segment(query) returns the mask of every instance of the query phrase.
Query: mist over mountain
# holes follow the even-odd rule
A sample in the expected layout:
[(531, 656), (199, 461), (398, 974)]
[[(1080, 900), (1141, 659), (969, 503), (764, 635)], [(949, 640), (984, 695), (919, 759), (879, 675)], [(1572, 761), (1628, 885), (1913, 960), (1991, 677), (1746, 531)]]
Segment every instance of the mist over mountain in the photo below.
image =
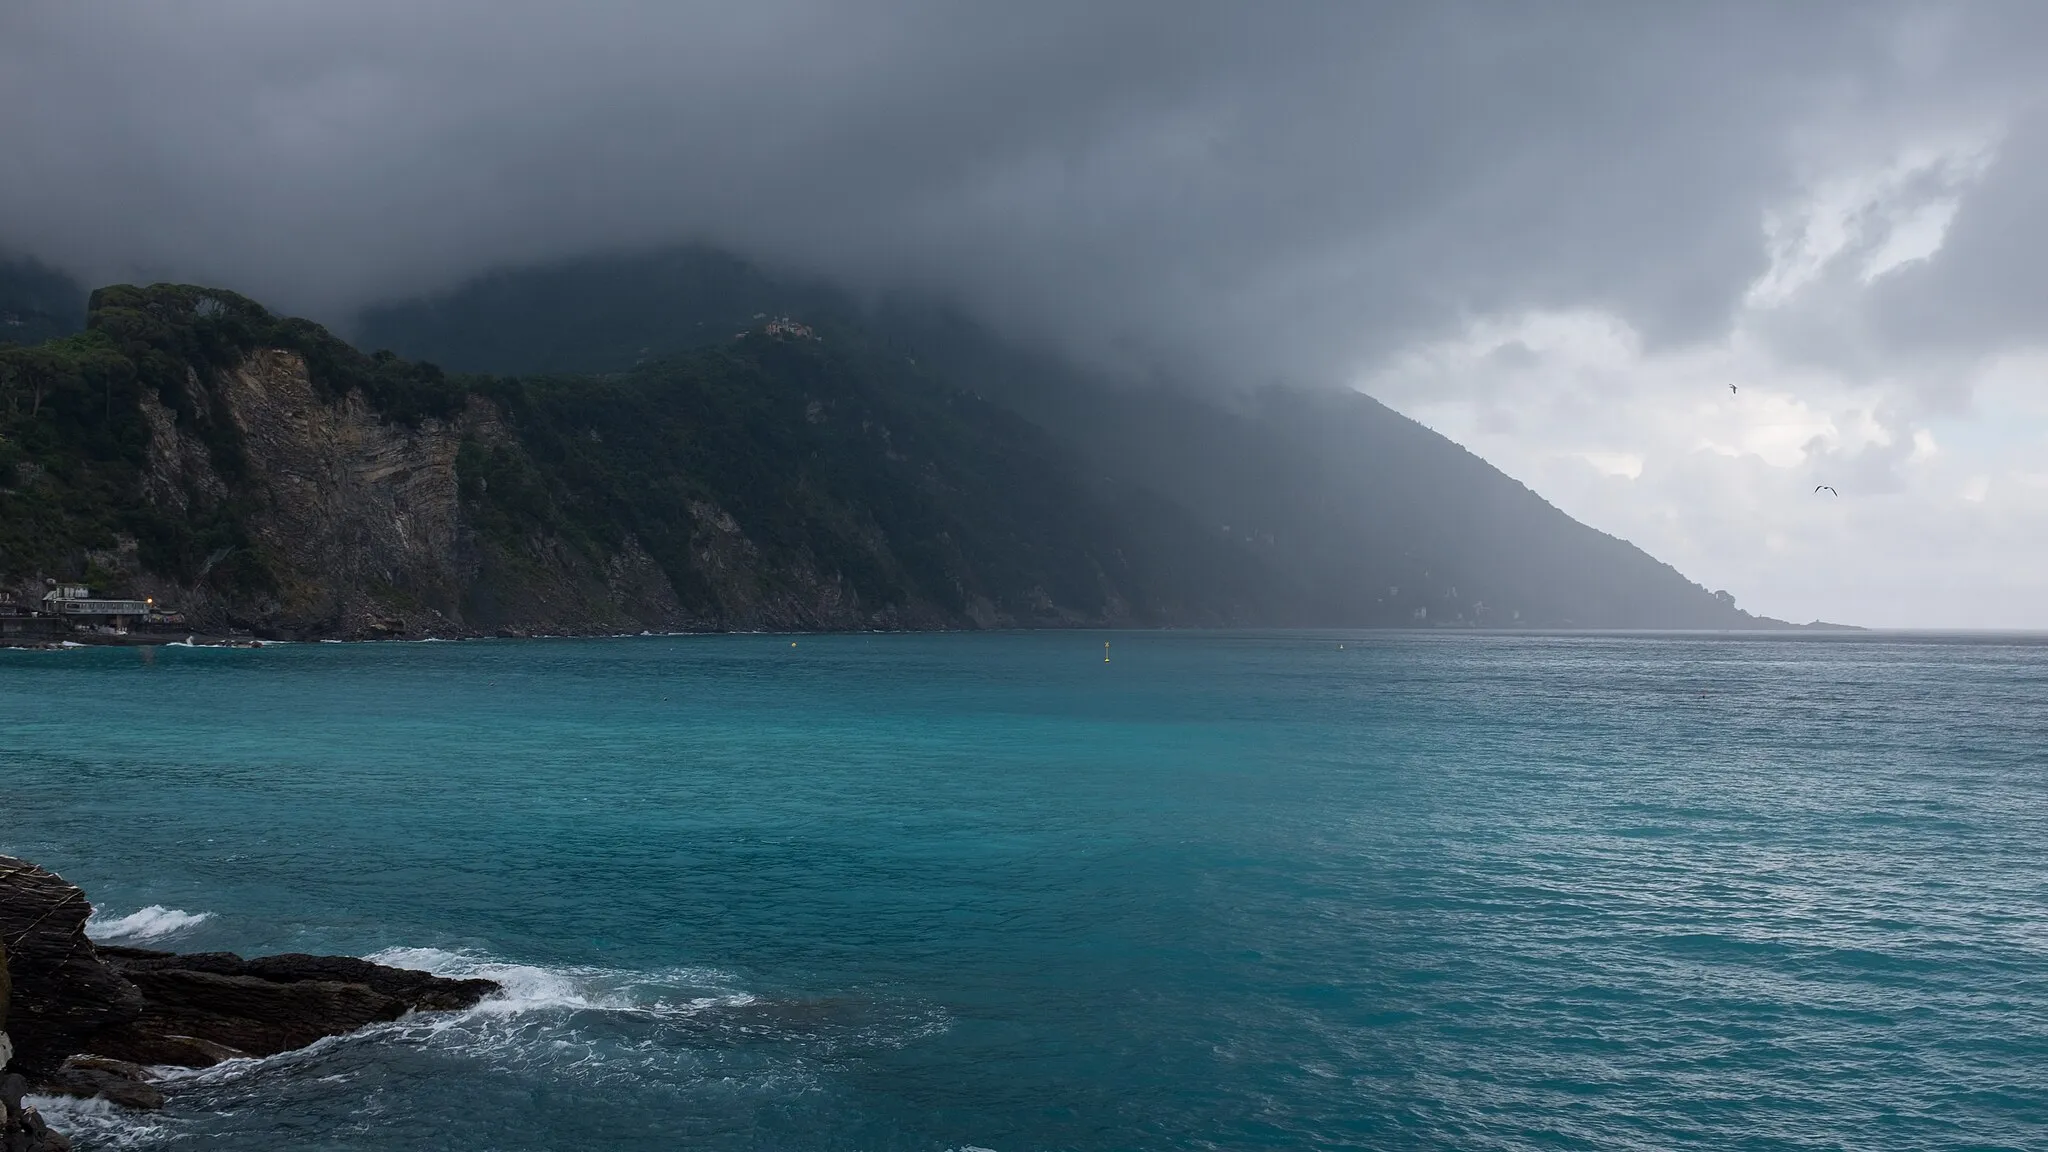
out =
[(66, 274), (28, 258), (10, 257), (0, 250), (0, 343), (31, 344), (74, 332), (83, 325), (87, 292)]
[(1137, 386), (1089, 372), (1056, 355), (1020, 348), (952, 310), (901, 296), (861, 299), (803, 277), (770, 275), (727, 253), (690, 247), (631, 257), (596, 257), (490, 274), (452, 293), (368, 309), (355, 327), (359, 342), (466, 371), (619, 371), (692, 348), (717, 344), (766, 315), (793, 315), (824, 330), (853, 332), (965, 392), (995, 400), (1048, 432), (1103, 482), (1148, 493), (1255, 559), (1269, 601), (1244, 622), (1324, 624), (1434, 623), (1622, 627), (1722, 627), (1746, 625), (1748, 617), (1630, 545), (1578, 524), (1483, 461), (1363, 395), (1269, 388), (1226, 393), (1167, 380)]

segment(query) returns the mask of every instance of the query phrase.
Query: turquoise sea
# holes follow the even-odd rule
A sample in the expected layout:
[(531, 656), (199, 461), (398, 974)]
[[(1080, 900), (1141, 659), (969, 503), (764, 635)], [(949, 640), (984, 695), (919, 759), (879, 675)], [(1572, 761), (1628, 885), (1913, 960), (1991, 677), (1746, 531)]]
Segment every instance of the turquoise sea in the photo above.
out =
[(504, 999), (176, 1080), (160, 1116), (57, 1101), (49, 1111), (89, 1149), (1311, 1149), (2048, 1149), (2048, 642), (2000, 637), (1044, 633), (713, 637), (0, 653), (0, 850), (56, 868), (94, 897), (100, 937), (184, 949), (341, 952), (504, 981)]

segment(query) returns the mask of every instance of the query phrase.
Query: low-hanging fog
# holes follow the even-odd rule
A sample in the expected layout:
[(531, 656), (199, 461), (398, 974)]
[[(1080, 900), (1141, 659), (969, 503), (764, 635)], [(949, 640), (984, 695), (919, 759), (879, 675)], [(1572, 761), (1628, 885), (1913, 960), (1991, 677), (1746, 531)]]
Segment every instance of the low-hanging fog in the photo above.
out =
[(1586, 522), (1631, 540), (1756, 612), (1880, 625), (2048, 627), (2048, 69), (2048, 10), (2032, 4), (1025, 4), (758, 2), (747, 5), (191, 1), (7, 6), (0, 14), (0, 244), (94, 283), (137, 278), (212, 282), (341, 325), (363, 304), (435, 290), (496, 265), (697, 240), (866, 289), (908, 289), (949, 298), (996, 328), (1121, 374), (1202, 382), (1361, 388), (1461, 442)]

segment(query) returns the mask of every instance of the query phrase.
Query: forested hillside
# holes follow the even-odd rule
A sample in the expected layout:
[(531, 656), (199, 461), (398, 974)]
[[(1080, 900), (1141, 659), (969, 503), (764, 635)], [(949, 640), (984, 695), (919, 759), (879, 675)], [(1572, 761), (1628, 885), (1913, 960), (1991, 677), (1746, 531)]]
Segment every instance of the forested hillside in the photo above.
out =
[(282, 635), (435, 634), (495, 629), (593, 631), (650, 628), (852, 628), (1245, 622), (1270, 616), (1281, 604), (1249, 555), (1143, 490), (1092, 476), (1064, 446), (1015, 413), (934, 379), (903, 357), (777, 319), (630, 372), (587, 376), (456, 376), (382, 352), (364, 355), (309, 322), (282, 318), (233, 293), (187, 286), (113, 287), (94, 294), (86, 330), (58, 341), (0, 352), (0, 575), (29, 594), (45, 578), (74, 579), (183, 606), (198, 620)]

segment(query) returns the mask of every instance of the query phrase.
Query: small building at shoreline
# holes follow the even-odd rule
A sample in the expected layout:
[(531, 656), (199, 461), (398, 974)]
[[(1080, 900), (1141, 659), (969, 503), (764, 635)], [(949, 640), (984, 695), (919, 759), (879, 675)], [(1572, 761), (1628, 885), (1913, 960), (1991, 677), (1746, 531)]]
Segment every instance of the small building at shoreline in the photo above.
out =
[(152, 605), (146, 600), (95, 598), (85, 585), (61, 584), (51, 588), (43, 597), (41, 614), (65, 620), (77, 625), (108, 628), (117, 633), (127, 631), (131, 624), (147, 621)]

